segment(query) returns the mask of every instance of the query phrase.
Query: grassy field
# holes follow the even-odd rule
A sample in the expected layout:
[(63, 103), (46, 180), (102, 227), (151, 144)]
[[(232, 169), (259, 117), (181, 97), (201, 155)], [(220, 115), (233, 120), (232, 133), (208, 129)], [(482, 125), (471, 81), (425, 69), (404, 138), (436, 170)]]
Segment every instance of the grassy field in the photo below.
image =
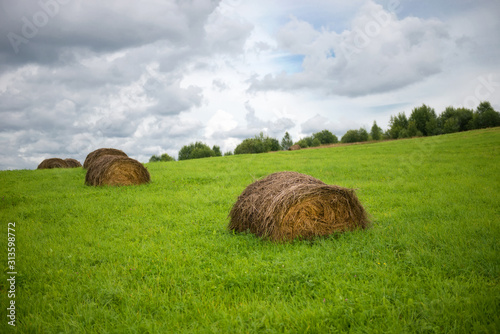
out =
[[(328, 333), (336, 332), (383, 333), (498, 333), (500, 327), (500, 128), (440, 136), (320, 149), (147, 164), (153, 182), (142, 186), (93, 188), (84, 185), (85, 171), (80, 169), (0, 171), (0, 244), (3, 274), (0, 284), (1, 319), (0, 332), (43, 333)], [(227, 232), (228, 213), (237, 197), (249, 183), (270, 173), (285, 170), (306, 173), (329, 183), (357, 189), (358, 196), (371, 216), (374, 225), (371, 229), (310, 241), (276, 244), (248, 235)], [(7, 324), (8, 289), (7, 232), (9, 222), (15, 222), (16, 254), (16, 328)]]

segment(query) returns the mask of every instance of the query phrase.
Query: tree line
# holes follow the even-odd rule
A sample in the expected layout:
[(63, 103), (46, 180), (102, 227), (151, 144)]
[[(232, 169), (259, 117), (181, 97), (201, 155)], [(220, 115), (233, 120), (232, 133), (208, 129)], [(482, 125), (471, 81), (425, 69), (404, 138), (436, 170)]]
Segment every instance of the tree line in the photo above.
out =
[[(272, 151), (287, 150), (295, 144), (302, 148), (315, 147), (328, 144), (361, 142), (373, 140), (396, 139), (425, 136), (431, 136), (450, 133), (500, 126), (500, 113), (494, 110), (489, 101), (480, 103), (476, 109), (447, 107), (439, 116), (434, 109), (424, 104), (413, 109), (409, 117), (403, 112), (390, 117), (388, 128), (385, 132), (374, 122), (369, 133), (365, 128), (348, 130), (339, 141), (335, 135), (326, 129), (303, 138), (294, 143), (289, 133), (286, 132), (280, 143), (278, 139), (270, 137), (262, 132), (254, 137), (245, 139), (235, 148), (234, 153), (230, 151), (226, 152), (224, 156), (235, 154), (243, 154), (264, 153)], [(178, 155), (178, 160), (183, 160), (223, 156), (219, 146), (215, 145), (211, 148), (202, 142), (196, 142), (182, 147)], [(160, 156), (153, 155), (148, 162), (165, 161), (171, 161), (176, 160), (165, 153)]]

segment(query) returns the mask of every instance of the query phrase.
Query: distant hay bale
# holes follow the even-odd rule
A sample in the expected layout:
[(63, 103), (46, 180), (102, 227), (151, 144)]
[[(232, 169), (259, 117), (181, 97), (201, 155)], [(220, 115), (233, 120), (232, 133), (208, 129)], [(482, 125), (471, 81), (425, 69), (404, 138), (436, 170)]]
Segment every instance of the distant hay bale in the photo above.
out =
[(299, 150), (301, 149), (300, 145), (296, 144), (292, 146), (289, 148), (290, 151)]
[(81, 163), (75, 159), (69, 158), (63, 160), (68, 164), (68, 167), (66, 168), (73, 168), (82, 167)]
[(111, 155), (129, 157), (122, 151), (117, 149), (111, 148), (100, 148), (88, 154), (84, 162), (83, 168), (88, 169), (90, 165), (91, 164), (97, 159), (101, 156), (106, 155)]
[(43, 160), (38, 166), (37, 169), (44, 169), (63, 168), (68, 168), (68, 165), (66, 161), (62, 159), (58, 158), (51, 158)]
[(359, 201), (354, 190), (333, 185), (328, 185), (310, 176), (294, 172), (278, 172), (270, 175), (249, 185), (238, 198), (229, 214), (230, 222), (227, 229), (239, 232), (249, 231), (260, 237), (267, 238), (273, 241), (290, 241), (297, 238), (304, 239), (311, 239), (317, 236), (323, 236), (335, 233), (367, 228), (370, 224), (366, 212)]
[(125, 156), (111, 155), (102, 155), (91, 163), (87, 171), (85, 179), (85, 184), (90, 186), (113, 185), (137, 185), (151, 182), (150, 181), (150, 175), (147, 169), (138, 161)]

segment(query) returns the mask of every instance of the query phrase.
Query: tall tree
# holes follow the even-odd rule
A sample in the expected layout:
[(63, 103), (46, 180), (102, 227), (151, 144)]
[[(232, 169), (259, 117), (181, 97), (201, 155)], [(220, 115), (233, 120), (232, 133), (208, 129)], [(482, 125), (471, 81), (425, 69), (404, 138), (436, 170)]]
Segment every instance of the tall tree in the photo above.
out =
[(500, 126), (500, 113), (496, 112), (488, 101), (484, 101), (486, 102), (481, 102), (479, 106), (478, 106), (474, 115), (476, 128), (483, 128)]
[(214, 150), (215, 156), (222, 156), (222, 153), (219, 146), (215, 145), (212, 148), (213, 152)]
[(371, 129), (370, 134), (373, 140), (380, 140), (382, 136), (382, 130), (377, 124), (375, 120)]
[(425, 136), (427, 136), (436, 134), (437, 123), (435, 123), (437, 117), (434, 109), (424, 104), (420, 107), (414, 108), (408, 120), (411, 121), (415, 121), (416, 129), (421, 132)]
[(178, 156), (178, 160), (196, 159), (201, 158), (215, 156), (215, 152), (207, 145), (201, 142), (196, 142), (189, 145), (183, 146), (179, 152)]
[(388, 133), (392, 139), (395, 139), (403, 137), (405, 132), (407, 137), (408, 120), (404, 112), (400, 113), (399, 112), (397, 116), (392, 116), (390, 117)]
[(293, 144), (292, 138), (288, 132), (286, 132), (281, 142), (281, 146), (283, 150), (288, 150)]
[(323, 131), (312, 134), (313, 140), (317, 138), (320, 142), (322, 144), (333, 144), (338, 142), (338, 138), (334, 135), (328, 130), (323, 130)]

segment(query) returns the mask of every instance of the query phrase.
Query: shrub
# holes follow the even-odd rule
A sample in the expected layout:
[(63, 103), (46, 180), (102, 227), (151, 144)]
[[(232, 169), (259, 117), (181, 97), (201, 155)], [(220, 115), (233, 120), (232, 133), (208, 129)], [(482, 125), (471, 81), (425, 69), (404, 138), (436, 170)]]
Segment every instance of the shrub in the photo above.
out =
[(235, 148), (234, 154), (246, 154), (259, 153), (263, 153), (271, 151), (280, 151), (281, 147), (277, 139), (266, 136), (261, 132), (259, 136), (255, 136), (255, 138), (250, 138), (246, 139)]
[(189, 145), (183, 146), (179, 152), (179, 156), (178, 157), (179, 161), (181, 160), (196, 159), (216, 156), (216, 153), (210, 147), (205, 144), (201, 142), (196, 142)]
[(313, 147), (317, 147), (321, 145), (321, 143), (319, 139), (318, 138), (314, 138), (311, 146)]
[(164, 162), (169, 161), (175, 161), (175, 159), (167, 154), (168, 153), (163, 153), (160, 158), (160, 161)]
[(313, 143), (313, 138), (311, 137), (304, 137), (294, 144), (298, 145), (302, 148), (304, 148), (311, 147)]
[(318, 132), (313, 134), (313, 139), (318, 139), (320, 142), (320, 144), (331, 144), (338, 143), (338, 138), (334, 135), (328, 130), (324, 130), (320, 132)]
[(214, 152), (216, 157), (217, 156), (222, 156), (222, 153), (219, 146), (214, 145), (212, 149)]
[(368, 141), (369, 137), (368, 132), (363, 128), (358, 129), (360, 130), (348, 130), (344, 135), (341, 140), (342, 143), (350, 143)]

